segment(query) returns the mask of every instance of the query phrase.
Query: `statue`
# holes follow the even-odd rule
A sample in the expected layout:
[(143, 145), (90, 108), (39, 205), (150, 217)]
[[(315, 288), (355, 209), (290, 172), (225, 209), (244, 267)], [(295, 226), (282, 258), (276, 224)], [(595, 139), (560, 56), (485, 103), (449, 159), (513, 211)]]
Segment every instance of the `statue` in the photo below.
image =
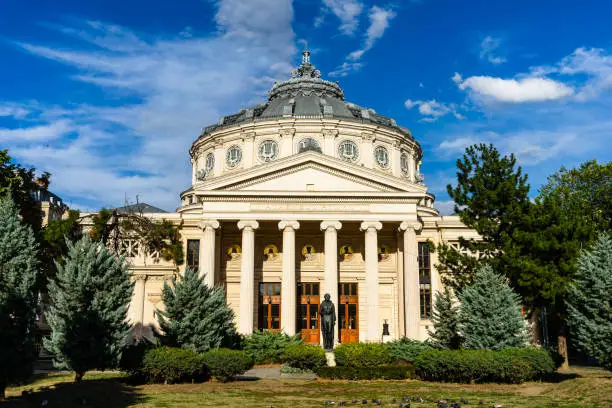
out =
[(336, 320), (335, 306), (330, 299), (331, 297), (329, 293), (324, 295), (325, 300), (321, 303), (320, 308), (319, 314), (321, 319), (321, 331), (323, 338), (323, 345), (325, 350), (329, 351), (333, 350), (334, 340), (334, 328)]

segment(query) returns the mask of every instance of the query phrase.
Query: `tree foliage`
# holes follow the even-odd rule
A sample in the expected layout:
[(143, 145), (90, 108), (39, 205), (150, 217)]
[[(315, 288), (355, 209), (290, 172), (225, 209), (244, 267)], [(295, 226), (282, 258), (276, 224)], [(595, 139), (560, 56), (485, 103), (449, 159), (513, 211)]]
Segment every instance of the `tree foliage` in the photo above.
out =
[(237, 339), (233, 312), (227, 304), (223, 288), (219, 286), (211, 288), (206, 285), (196, 270), (186, 268), (184, 275), (178, 279), (172, 279), (172, 286), (166, 282), (162, 292), (162, 297), (165, 307), (165, 311), (157, 311), (159, 324), (170, 344), (202, 353), (212, 349), (233, 346)]
[(436, 347), (446, 349), (458, 349), (461, 345), (462, 340), (459, 331), (459, 307), (456, 303), (452, 292), (449, 286), (445, 286), (443, 292), (436, 292), (433, 314), (431, 319), (434, 329), (433, 331), (428, 331), (430, 340)]
[(4, 398), (4, 392), (7, 384), (24, 379), (32, 373), (33, 365), (36, 356), (35, 337), (35, 314), (37, 298), (35, 288), (37, 277), (39, 273), (38, 248), (32, 229), (20, 221), (18, 209), (10, 198), (0, 198), (0, 400)]
[(506, 279), (495, 272), (491, 266), (485, 264), (477, 270), (474, 283), (464, 289), (460, 297), (461, 305), (459, 315), (460, 321), (459, 330), (464, 339), (463, 346), (469, 349), (483, 349), (498, 350), (508, 347), (524, 347), (527, 343), (527, 335), (525, 321), (521, 313), (522, 307), (520, 296), (512, 290)]
[(578, 264), (578, 272), (574, 282), (570, 287), (568, 299), (568, 323), (575, 345), (589, 356), (594, 358), (599, 364), (612, 371), (612, 236), (608, 233), (602, 233), (598, 238), (590, 250), (582, 252)]
[(57, 276), (49, 284), (49, 294), (52, 302), (46, 317), (52, 332), (50, 337), (44, 339), (44, 345), (52, 356), (57, 367), (75, 371), (75, 381), (80, 381), (86, 371), (93, 369), (103, 369), (116, 367), (118, 363), (129, 332), (127, 313), (133, 290), (127, 263), (123, 259), (110, 252), (104, 244), (92, 241), (89, 236), (85, 236), (76, 243), (67, 242), (68, 250), (65, 265), (57, 264)]

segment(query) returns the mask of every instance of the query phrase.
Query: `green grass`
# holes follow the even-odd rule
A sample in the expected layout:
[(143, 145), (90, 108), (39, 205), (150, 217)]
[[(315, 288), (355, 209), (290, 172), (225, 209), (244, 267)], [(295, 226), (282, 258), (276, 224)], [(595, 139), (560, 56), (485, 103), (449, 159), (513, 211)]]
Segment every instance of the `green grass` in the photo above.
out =
[[(49, 375), (39, 376), (26, 386), (10, 387), (7, 391), (8, 400), (0, 407), (40, 407), (43, 400), (48, 400), (48, 408), (59, 407), (234, 407), (246, 408), (253, 407), (270, 408), (324, 407), (325, 400), (348, 401), (347, 406), (358, 406), (349, 402), (353, 399), (381, 399), (384, 406), (391, 407), (391, 399), (411, 395), (431, 399), (448, 398), (458, 400), (463, 397), (471, 403), (463, 407), (490, 407), (494, 404), (501, 404), (505, 407), (612, 407), (612, 374), (599, 369), (578, 369), (572, 372), (559, 375), (558, 381), (543, 383), (527, 383), (519, 385), (486, 384), (480, 385), (469, 385), (434, 383), (418, 381), (366, 381), (362, 382), (307, 380), (272, 380), (242, 381), (225, 384), (214, 382), (199, 384), (133, 386), (126, 383), (124, 377), (118, 374), (87, 374), (83, 383), (77, 384), (72, 382), (72, 375)], [(412, 407), (435, 407), (433, 402), (413, 403)], [(28, 395), (21, 395), (24, 390), (29, 390)]]

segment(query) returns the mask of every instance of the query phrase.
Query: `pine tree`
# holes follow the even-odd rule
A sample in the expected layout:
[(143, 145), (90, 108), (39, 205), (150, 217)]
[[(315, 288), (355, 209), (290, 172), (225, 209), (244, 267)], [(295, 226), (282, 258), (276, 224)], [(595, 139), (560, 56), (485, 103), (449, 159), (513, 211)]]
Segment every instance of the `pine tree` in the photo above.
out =
[(608, 233), (601, 233), (591, 250), (584, 251), (579, 258), (578, 265), (578, 271), (575, 281), (570, 287), (567, 305), (568, 309), (568, 324), (574, 341), (578, 347), (604, 367), (612, 371), (612, 236)]
[(206, 285), (196, 270), (187, 267), (183, 276), (179, 279), (173, 279), (172, 286), (166, 283), (162, 293), (165, 311), (158, 311), (158, 321), (168, 340), (174, 345), (193, 350), (199, 353), (225, 346), (231, 346), (236, 339), (236, 332), (233, 312), (227, 305), (223, 288), (219, 286), (211, 288)]
[(439, 348), (448, 349), (458, 349), (461, 344), (461, 338), (458, 332), (459, 327), (459, 307), (454, 304), (454, 298), (451, 290), (447, 285), (442, 293), (438, 292), (436, 294), (433, 315), (431, 319), (434, 327), (434, 331), (429, 331), (430, 341)]
[(127, 323), (127, 312), (133, 290), (127, 263), (121, 258), (112, 253), (100, 242), (92, 242), (87, 235), (75, 243), (67, 242), (68, 250), (64, 265), (57, 264), (57, 277), (50, 281), (48, 290), (51, 300), (51, 306), (45, 315), (52, 331), (50, 338), (44, 339), (44, 346), (51, 354), (57, 367), (75, 371), (75, 381), (80, 381), (87, 370), (103, 369), (116, 367), (131, 327)]
[(520, 296), (514, 292), (508, 284), (507, 280), (496, 273), (490, 265), (484, 265), (477, 270), (473, 284), (465, 288), (460, 297), (461, 304), (460, 309), (460, 332), (464, 339), (464, 347), (471, 349), (490, 349), (497, 350), (507, 347), (524, 347), (527, 342), (527, 334), (525, 322), (521, 312), (522, 307)]
[(35, 286), (39, 272), (38, 249), (32, 229), (20, 221), (18, 209), (10, 198), (1, 198), (0, 203), (0, 400), (4, 399), (6, 384), (26, 378), (31, 374), (36, 356), (35, 337), (35, 327), (36, 295)]

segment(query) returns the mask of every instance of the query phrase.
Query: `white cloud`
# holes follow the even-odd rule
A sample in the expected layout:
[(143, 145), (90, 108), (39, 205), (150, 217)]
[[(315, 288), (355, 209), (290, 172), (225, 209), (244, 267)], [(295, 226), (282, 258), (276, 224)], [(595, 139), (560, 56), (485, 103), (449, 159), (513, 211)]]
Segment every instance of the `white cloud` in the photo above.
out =
[(339, 66), (333, 71), (329, 72), (328, 77), (344, 77), (351, 73), (359, 70), (364, 64), (360, 62), (345, 62)]
[(475, 95), (501, 102), (513, 103), (534, 102), (557, 100), (570, 96), (575, 92), (572, 88), (561, 82), (547, 78), (539, 77), (530, 77), (515, 79), (506, 79), (488, 76), (474, 76), (464, 79), (456, 72), (452, 78), (461, 90), (469, 90)]
[(595, 48), (588, 49), (584, 48), (578, 48), (571, 54), (562, 60), (555, 71), (562, 75), (587, 75), (589, 79), (586, 82), (579, 90), (576, 96), (577, 99), (583, 101), (596, 97), (602, 92), (612, 89), (612, 55), (608, 55), (603, 49)]
[(444, 104), (433, 99), (429, 101), (415, 100), (407, 99), (404, 104), (407, 109), (411, 109), (414, 107), (418, 107), (419, 113), (425, 117), (421, 120), (432, 122), (445, 115), (451, 114), (458, 119), (463, 119), (464, 117), (458, 111), (456, 104)]
[(501, 41), (499, 38), (495, 38), (491, 36), (487, 36), (480, 42), (480, 59), (486, 60), (492, 64), (497, 65), (506, 62), (507, 58), (495, 55), (495, 53), (498, 49), (500, 47)]
[(370, 10), (369, 15), (370, 25), (365, 35), (364, 43), (361, 49), (352, 52), (348, 55), (347, 59), (355, 61), (360, 60), (364, 53), (370, 50), (378, 40), (382, 37), (389, 26), (392, 19), (396, 17), (396, 12), (389, 8), (385, 9), (374, 5)]
[(353, 35), (357, 30), (359, 23), (359, 17), (363, 10), (364, 6), (362, 2), (358, 0), (323, 0), (324, 7), (321, 15), (319, 15), (315, 21), (315, 27), (320, 26), (324, 20), (324, 14), (328, 12), (332, 13), (340, 20), (341, 24), (339, 28), (342, 33), (346, 35)]
[(48, 141), (60, 138), (73, 130), (73, 127), (69, 120), (58, 120), (48, 124), (19, 128), (0, 128), (0, 142), (15, 144), (20, 144), (24, 142), (39, 142)]
[(13, 103), (0, 103), (0, 117), (11, 117), (17, 119), (23, 119), (28, 116), (30, 112), (24, 105)]
[[(30, 135), (45, 135), (37, 126), (50, 126), (62, 120), (70, 121), (75, 127), (74, 134), (51, 142), (46, 147), (36, 143), (18, 143), (14, 140), (7, 146), (18, 160), (54, 174), (53, 185), (58, 194), (79, 198), (80, 202), (96, 205), (123, 205), (125, 194), (131, 197), (140, 194), (141, 199), (169, 210), (177, 206), (179, 192), (190, 184), (190, 165), (187, 151), (204, 126), (216, 123), (221, 115), (233, 113), (253, 100), (263, 100), (265, 93), (275, 78), (287, 78), (290, 64), (294, 56), (293, 8), (290, 0), (222, 0), (217, 2), (217, 34), (187, 37), (183, 35), (159, 36), (136, 34), (127, 28), (99, 22), (86, 22), (80, 27), (59, 29), (64, 33), (86, 42), (84, 46), (70, 40), (53, 47), (37, 44), (22, 44), (23, 48), (34, 55), (54, 60), (76, 69), (75, 80), (95, 85), (103, 91), (112, 105), (47, 106), (43, 102), (35, 107), (38, 124), (22, 130)], [(116, 104), (122, 98), (127, 102)]]

